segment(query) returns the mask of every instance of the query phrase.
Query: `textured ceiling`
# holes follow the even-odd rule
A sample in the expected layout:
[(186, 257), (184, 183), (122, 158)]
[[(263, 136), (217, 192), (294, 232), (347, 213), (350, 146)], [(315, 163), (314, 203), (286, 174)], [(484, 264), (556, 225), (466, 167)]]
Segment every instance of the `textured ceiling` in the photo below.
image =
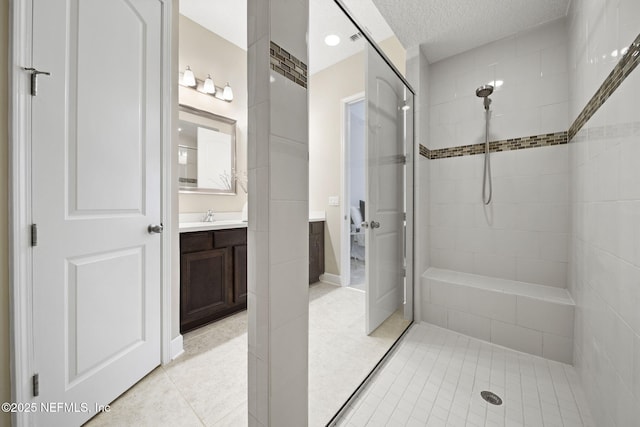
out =
[(434, 62), (547, 22), (566, 16), (570, 0), (394, 0), (372, 0), (406, 49), (419, 44), (429, 62)]

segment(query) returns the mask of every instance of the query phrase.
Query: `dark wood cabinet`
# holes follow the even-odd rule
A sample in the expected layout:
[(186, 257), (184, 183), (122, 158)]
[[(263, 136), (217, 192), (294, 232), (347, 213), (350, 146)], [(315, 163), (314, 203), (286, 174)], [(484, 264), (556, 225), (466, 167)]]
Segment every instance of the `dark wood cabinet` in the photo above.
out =
[(181, 266), (180, 327), (182, 333), (242, 310), (246, 309), (247, 279), (247, 238), (246, 229), (225, 230), (184, 233), (180, 235)]
[(309, 284), (318, 282), (320, 277), (324, 272), (324, 222), (309, 222)]
[[(247, 308), (247, 228), (180, 233), (181, 272), (180, 270), (180, 329), (183, 333)], [(324, 222), (310, 222), (309, 227), (309, 284), (315, 283), (324, 272)]]

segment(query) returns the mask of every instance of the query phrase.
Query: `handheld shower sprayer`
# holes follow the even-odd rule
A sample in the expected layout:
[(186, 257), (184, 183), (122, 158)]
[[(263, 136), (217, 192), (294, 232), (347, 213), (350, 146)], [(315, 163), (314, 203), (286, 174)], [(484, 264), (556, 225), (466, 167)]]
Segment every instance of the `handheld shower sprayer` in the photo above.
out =
[(476, 89), (476, 96), (484, 98), (484, 106), (485, 110), (489, 110), (489, 107), (492, 101), (489, 97), (493, 92), (494, 88), (492, 85), (483, 85)]
[(484, 162), (483, 185), (482, 195), (484, 204), (489, 205), (492, 198), (492, 187), (489, 146), (489, 129), (490, 105), (492, 101), (489, 97), (493, 92), (494, 88), (492, 85), (483, 85), (476, 89), (476, 95), (479, 97), (484, 98), (483, 103), (485, 111), (485, 117), (486, 121), (485, 126), (485, 157)]

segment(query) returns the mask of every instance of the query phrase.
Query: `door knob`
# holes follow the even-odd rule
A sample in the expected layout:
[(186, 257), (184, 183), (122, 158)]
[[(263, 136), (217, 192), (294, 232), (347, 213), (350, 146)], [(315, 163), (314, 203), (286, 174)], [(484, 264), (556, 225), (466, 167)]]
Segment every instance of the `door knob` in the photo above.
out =
[(369, 227), (369, 223), (365, 221), (361, 222), (361, 227), (366, 229), (367, 228)]
[(380, 223), (375, 221), (371, 221), (370, 226), (373, 229), (380, 228)]
[(158, 234), (163, 232), (163, 226), (162, 224), (156, 225), (158, 224), (153, 224), (148, 226), (147, 230), (149, 234)]

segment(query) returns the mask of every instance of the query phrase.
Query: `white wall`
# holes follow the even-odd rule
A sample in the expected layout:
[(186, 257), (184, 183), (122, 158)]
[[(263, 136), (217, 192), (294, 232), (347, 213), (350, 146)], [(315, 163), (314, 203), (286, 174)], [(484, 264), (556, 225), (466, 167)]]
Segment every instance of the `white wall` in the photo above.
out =
[[(228, 81), (233, 90), (234, 98), (231, 104), (182, 86), (179, 87), (179, 102), (193, 107), (237, 120), (236, 151), (236, 165), (238, 173), (242, 176), (247, 170), (247, 123), (248, 117), (247, 94), (247, 51), (235, 45), (180, 14), (179, 21), (179, 70), (182, 71), (189, 65), (197, 77), (203, 79), (210, 73), (217, 86), (223, 87)], [(238, 184), (234, 195), (179, 194), (179, 213), (204, 212), (211, 208), (216, 212), (240, 212), (247, 199), (247, 195)]]
[[(481, 201), (484, 154), (433, 160), (430, 164), (430, 238), (431, 266), (558, 287), (566, 287), (569, 221), (568, 200), (568, 149), (566, 145), (492, 153), (493, 202), (486, 209)], [(463, 53), (431, 65), (429, 80), (430, 92), (430, 137), (427, 145), (432, 149), (484, 142), (484, 112), (481, 99), (475, 96), (475, 88), (497, 79), (504, 82), (493, 94), (490, 140), (496, 140), (568, 130), (568, 102), (567, 43), (564, 19), (520, 34)]]
[[(588, 122), (574, 142), (568, 144), (571, 169), (571, 219), (572, 225), (569, 278), (569, 289), (576, 302), (574, 359), (596, 426), (636, 426), (640, 417), (640, 170), (639, 166), (640, 152), (640, 71), (636, 68)], [(621, 50), (632, 42), (640, 30), (640, 3), (636, 0), (597, 1), (573, 0), (569, 15), (571, 88), (571, 119), (575, 118), (619, 60)]]
[[(9, 97), (8, 92), (8, 86), (9, 30), (9, 2), (0, 2), (0, 101), (0, 139), (0, 280), (0, 349), (0, 402), (9, 402), (11, 397), (10, 384), (9, 351), (10, 347), (9, 338), (10, 334), (9, 309), (9, 276), (8, 267), (9, 263), (8, 242), (8, 189), (9, 185), (8, 152), (8, 136), (7, 127)], [(0, 426), (10, 425), (10, 414), (2, 412), (0, 416)]]
[(430, 200), (429, 195), (430, 160), (420, 155), (419, 146), (427, 144), (429, 128), (429, 64), (425, 56), (418, 46), (407, 50), (407, 62), (406, 67), (407, 79), (415, 91), (414, 105), (415, 109), (414, 114), (414, 200), (413, 230), (414, 240), (414, 270), (413, 274), (414, 286), (414, 321), (418, 322), (425, 319), (422, 309), (422, 290), (420, 284), (420, 275), (430, 266), (429, 235)]
[(248, 155), (249, 179), (248, 266), (248, 409), (250, 426), (308, 426), (308, 337), (309, 318), (308, 275), (309, 163), (308, 89), (271, 69), (270, 47), (272, 42), (304, 64), (308, 63), (307, 43), (309, 7), (308, 0), (248, 0), (248, 52), (250, 71), (248, 75), (249, 128)]
[(481, 99), (474, 94), (477, 87), (496, 81), (503, 81), (503, 85), (495, 89), (493, 96), (490, 140), (498, 140), (568, 130), (567, 40), (564, 20), (559, 20), (533, 29), (471, 50), (432, 64), (430, 71), (430, 134), (429, 145), (431, 149), (473, 144), (484, 141), (484, 112)]
[(568, 145), (492, 153), (493, 201), (487, 208), (482, 202), (483, 155), (431, 160), (431, 227), (430, 232), (432, 265), (436, 267), (557, 287), (565, 287), (569, 229), (568, 194)]

